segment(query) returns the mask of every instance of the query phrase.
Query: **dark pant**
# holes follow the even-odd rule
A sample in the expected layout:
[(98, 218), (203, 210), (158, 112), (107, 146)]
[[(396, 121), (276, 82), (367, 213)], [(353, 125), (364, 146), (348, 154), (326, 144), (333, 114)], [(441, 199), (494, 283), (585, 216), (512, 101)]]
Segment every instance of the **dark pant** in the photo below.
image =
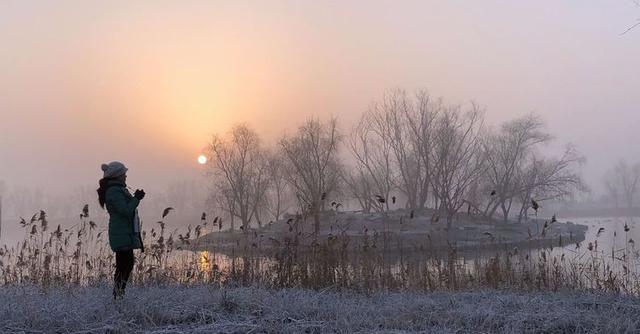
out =
[(134, 265), (134, 255), (133, 250), (128, 250), (126, 251), (116, 251), (116, 268), (114, 278), (114, 289), (113, 293), (115, 298), (123, 296), (125, 292), (127, 282)]

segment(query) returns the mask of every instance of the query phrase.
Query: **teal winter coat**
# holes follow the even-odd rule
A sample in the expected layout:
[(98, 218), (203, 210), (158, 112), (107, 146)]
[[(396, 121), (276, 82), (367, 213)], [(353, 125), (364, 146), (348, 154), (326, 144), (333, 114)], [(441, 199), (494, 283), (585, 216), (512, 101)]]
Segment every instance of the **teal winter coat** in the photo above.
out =
[(108, 183), (108, 187), (105, 194), (105, 204), (110, 217), (108, 231), (110, 248), (115, 251), (138, 249), (142, 249), (142, 244), (139, 233), (134, 232), (134, 222), (137, 212), (137, 208), (140, 202), (137, 198), (133, 197), (127, 189), (125, 184), (121, 182), (113, 180)]

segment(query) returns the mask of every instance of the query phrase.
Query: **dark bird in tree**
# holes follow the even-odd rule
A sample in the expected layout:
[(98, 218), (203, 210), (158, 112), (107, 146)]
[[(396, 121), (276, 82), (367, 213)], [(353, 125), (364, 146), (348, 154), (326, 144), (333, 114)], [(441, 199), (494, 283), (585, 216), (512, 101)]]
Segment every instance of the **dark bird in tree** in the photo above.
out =
[(599, 237), (601, 233), (602, 233), (606, 230), (604, 229), (606, 228), (602, 227), (597, 231), (597, 237)]
[(206, 220), (206, 212), (203, 212), (201, 216), (201, 220), (204, 221)]
[(392, 203), (395, 204), (396, 202), (396, 197), (394, 196), (392, 196)]
[(626, 222), (624, 226), (624, 231), (627, 232), (631, 229), (629, 227)]
[(490, 196), (495, 196), (497, 192), (495, 191), (497, 190), (492, 190), (490, 194)]
[(170, 212), (175, 209), (171, 207), (168, 207), (164, 209), (162, 216), (162, 218), (165, 218), (169, 213)]
[(378, 202), (382, 204), (386, 202), (385, 198), (383, 198), (383, 197), (379, 195), (375, 195), (376, 198)]
[(539, 205), (533, 198), (531, 201), (531, 206), (534, 210), (537, 217), (537, 215), (539, 207)]
[(89, 217), (89, 208), (88, 204), (85, 204), (83, 208), (82, 213), (80, 216), (80, 218), (85, 218)]

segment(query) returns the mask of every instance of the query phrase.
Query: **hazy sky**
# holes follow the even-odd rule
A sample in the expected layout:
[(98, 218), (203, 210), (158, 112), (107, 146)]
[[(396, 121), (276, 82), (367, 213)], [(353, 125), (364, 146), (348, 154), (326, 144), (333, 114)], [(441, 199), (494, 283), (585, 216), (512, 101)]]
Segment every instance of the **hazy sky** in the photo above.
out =
[(63, 191), (98, 182), (100, 164), (117, 158), (130, 166), (130, 183), (138, 187), (159, 188), (172, 181), (193, 178), (201, 172), (195, 160), (212, 132), (224, 132), (235, 122), (248, 122), (270, 141), (310, 116), (337, 116), (345, 129), (385, 90), (400, 87), (410, 90), (424, 88), (453, 102), (465, 103), (473, 99), (485, 107), (491, 124), (534, 111), (542, 115), (560, 142), (573, 142), (588, 158), (585, 174), (594, 184), (611, 162), (625, 155), (631, 162), (640, 158), (640, 28), (621, 36), (622, 32), (640, 18), (640, 9), (631, 0), (503, 1), (171, 1), (46, 1), (2, 0), (0, 4), (0, 178), (9, 182)]

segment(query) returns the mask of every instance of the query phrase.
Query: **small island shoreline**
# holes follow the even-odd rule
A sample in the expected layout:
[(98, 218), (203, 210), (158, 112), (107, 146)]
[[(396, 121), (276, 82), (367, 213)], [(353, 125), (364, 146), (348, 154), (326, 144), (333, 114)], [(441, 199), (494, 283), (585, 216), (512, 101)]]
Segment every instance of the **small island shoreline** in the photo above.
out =
[(406, 210), (397, 210), (392, 212), (367, 214), (355, 212), (326, 213), (322, 216), (320, 233), (317, 237), (310, 228), (311, 224), (293, 216), (260, 227), (250, 228), (246, 232), (241, 229), (206, 233), (200, 237), (187, 243), (181, 243), (181, 248), (195, 251), (212, 250), (225, 253), (251, 248), (267, 254), (287, 246), (294, 246), (304, 250), (321, 245), (339, 243), (353, 251), (363, 247), (385, 252), (402, 251), (408, 252), (429, 250), (439, 253), (455, 250), (459, 253), (497, 251), (503, 250), (560, 247), (584, 241), (588, 226), (540, 218), (527, 220), (520, 223), (513, 221), (503, 222), (473, 216), (459, 215), (451, 229), (446, 229), (446, 222), (439, 221), (434, 222), (432, 211), (426, 210), (411, 218)]

